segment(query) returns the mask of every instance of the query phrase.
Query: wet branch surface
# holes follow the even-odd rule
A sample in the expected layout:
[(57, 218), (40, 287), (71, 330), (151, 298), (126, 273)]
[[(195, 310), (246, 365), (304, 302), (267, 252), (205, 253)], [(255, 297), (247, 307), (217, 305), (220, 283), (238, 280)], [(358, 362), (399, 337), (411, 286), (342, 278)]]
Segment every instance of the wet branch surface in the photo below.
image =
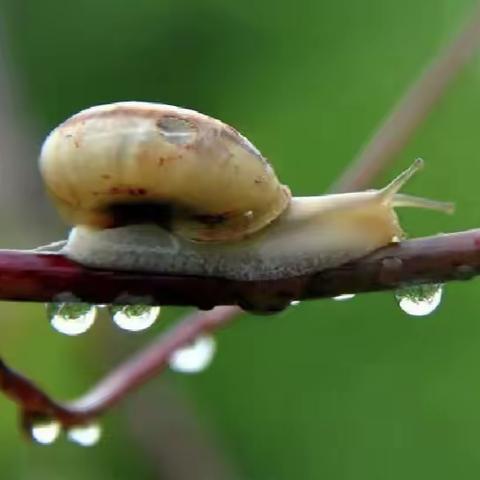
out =
[(194, 306), (207, 311), (219, 305), (237, 305), (246, 310), (261, 313), (272, 313), (284, 309), (294, 300), (305, 300), (332, 297), (345, 293), (358, 293), (393, 289), (406, 284), (425, 283), (440, 283), (475, 276), (480, 272), (480, 228), (469, 231), (412, 239), (384, 247), (365, 257), (338, 267), (312, 274), (284, 279), (264, 281), (242, 281), (203, 277), (169, 275), (88, 269), (58, 254), (49, 254), (24, 251), (0, 251), (0, 300), (51, 302), (85, 302), (95, 304), (138, 304)]
[(6, 300), (50, 301), (65, 297), (93, 303), (138, 302), (139, 297), (163, 305), (196, 305), (202, 308), (211, 308), (215, 303), (224, 305), (188, 316), (135, 356), (129, 359), (106, 377), (88, 393), (74, 402), (60, 403), (52, 399), (33, 383), (7, 366), (4, 362), (0, 362), (0, 389), (20, 406), (25, 430), (29, 431), (32, 421), (38, 418), (55, 418), (65, 428), (90, 421), (116, 404), (129, 393), (165, 369), (169, 358), (178, 348), (187, 344), (204, 332), (213, 332), (227, 325), (243, 311), (237, 305), (245, 309), (266, 313), (275, 312), (287, 307), (294, 300), (305, 300), (336, 296), (342, 294), (389, 290), (407, 285), (471, 279), (480, 273), (480, 228), (464, 232), (413, 239), (385, 247), (359, 260), (315, 274), (274, 281), (246, 282), (229, 280), (119, 272), (87, 269), (57, 254), (44, 254), (16, 251), (0, 251), (0, 298)]

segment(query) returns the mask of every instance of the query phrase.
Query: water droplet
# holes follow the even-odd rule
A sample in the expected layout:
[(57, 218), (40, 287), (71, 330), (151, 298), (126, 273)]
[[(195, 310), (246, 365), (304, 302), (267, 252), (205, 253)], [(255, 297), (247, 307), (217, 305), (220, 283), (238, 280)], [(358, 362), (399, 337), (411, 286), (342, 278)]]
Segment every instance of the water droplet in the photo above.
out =
[(443, 284), (428, 284), (426, 285), (418, 285), (405, 287), (396, 291), (395, 296), (401, 309), (406, 313), (413, 316), (424, 316), (433, 312), (441, 302), (443, 290)]
[(301, 301), (300, 303), (300, 300), (295, 300), (290, 302), (290, 306), (296, 306), (300, 305)]
[(68, 335), (73, 336), (81, 334), (87, 331), (93, 324), (97, 316), (98, 311), (95, 305), (84, 303), (51, 303), (47, 305), (47, 315), (50, 320), (51, 325), (59, 332)]
[(203, 335), (197, 338), (194, 342), (184, 347), (178, 349), (169, 357), (169, 365), (172, 370), (184, 373), (197, 373), (202, 371), (208, 367), (212, 360), (216, 349), (215, 339), (211, 336)]
[(110, 308), (113, 320), (120, 328), (130, 331), (141, 331), (150, 327), (157, 319), (160, 313), (161, 307), (157, 306), (143, 305), (132, 305), (118, 306), (112, 305)]
[(61, 430), (60, 425), (57, 421), (51, 420), (37, 420), (32, 423), (31, 430), (31, 436), (37, 443), (45, 445), (49, 445), (55, 442), (59, 435)]
[(93, 446), (100, 440), (102, 432), (100, 425), (95, 423), (83, 425), (78, 425), (70, 428), (67, 432), (67, 438), (71, 441), (85, 447)]
[(338, 295), (334, 297), (333, 296), (333, 300), (338, 301), (344, 301), (352, 299), (355, 297), (355, 294), (340, 294), (342, 295)]

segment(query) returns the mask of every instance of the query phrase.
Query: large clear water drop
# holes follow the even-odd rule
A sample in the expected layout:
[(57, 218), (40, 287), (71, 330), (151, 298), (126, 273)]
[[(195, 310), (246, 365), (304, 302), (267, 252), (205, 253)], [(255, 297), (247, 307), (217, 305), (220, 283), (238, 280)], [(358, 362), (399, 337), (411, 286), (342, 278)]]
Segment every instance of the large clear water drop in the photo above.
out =
[(206, 369), (210, 364), (214, 356), (216, 349), (216, 343), (214, 338), (208, 335), (200, 336), (190, 344), (176, 350), (169, 358), (169, 365), (172, 370), (183, 373), (197, 373)]
[(404, 287), (396, 291), (395, 294), (396, 299), (401, 309), (406, 313), (413, 316), (423, 316), (431, 314), (441, 303), (443, 288), (443, 284), (429, 284), (425, 285), (420, 285)]
[(101, 437), (102, 431), (100, 425), (96, 423), (89, 423), (91, 424), (79, 425), (70, 428), (67, 432), (67, 438), (71, 441), (85, 447), (93, 446), (98, 443)]
[(118, 306), (112, 305), (110, 309), (112, 316), (114, 322), (122, 329), (135, 332), (144, 330), (153, 325), (160, 313), (161, 307), (157, 306), (143, 305), (130, 305)]
[(79, 335), (86, 332), (93, 324), (98, 314), (98, 308), (94, 305), (83, 303), (51, 303), (47, 305), (47, 316), (49, 317), (51, 325), (58, 331), (61, 333), (72, 336)]
[(60, 425), (57, 421), (53, 420), (37, 420), (32, 423), (31, 428), (31, 436), (33, 440), (40, 444), (45, 445), (49, 445), (55, 442), (59, 436), (61, 429)]

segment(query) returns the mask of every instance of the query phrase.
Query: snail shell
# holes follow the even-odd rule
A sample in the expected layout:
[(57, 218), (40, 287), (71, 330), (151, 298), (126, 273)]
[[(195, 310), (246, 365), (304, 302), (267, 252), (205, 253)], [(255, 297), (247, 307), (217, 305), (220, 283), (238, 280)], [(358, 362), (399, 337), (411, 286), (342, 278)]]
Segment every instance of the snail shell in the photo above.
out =
[(167, 105), (142, 102), (121, 102), (86, 109), (71, 117), (53, 130), (43, 144), (40, 159), (40, 166), (48, 192), (64, 218), (71, 224), (101, 229), (141, 223), (155, 223), (187, 239), (199, 241), (229, 241), (241, 239), (263, 228), (279, 216), (289, 206), (290, 194), (288, 187), (280, 184), (271, 166), (256, 148), (233, 128), (215, 119), (194, 111)]

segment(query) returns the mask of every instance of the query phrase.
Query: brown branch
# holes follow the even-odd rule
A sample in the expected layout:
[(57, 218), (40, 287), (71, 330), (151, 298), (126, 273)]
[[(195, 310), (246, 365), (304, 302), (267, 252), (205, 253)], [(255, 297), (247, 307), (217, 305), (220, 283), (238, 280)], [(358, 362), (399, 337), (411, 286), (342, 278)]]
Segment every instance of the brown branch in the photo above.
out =
[(130, 392), (146, 382), (166, 368), (170, 356), (179, 348), (185, 345), (203, 333), (220, 329), (228, 324), (242, 311), (238, 308), (225, 306), (216, 308), (208, 312), (198, 312), (186, 317), (171, 330), (161, 335), (137, 355), (129, 359), (109, 374), (84, 396), (70, 403), (61, 403), (54, 400), (50, 397), (39, 387), (17, 372), (9, 368), (4, 362), (0, 360), (0, 389), (20, 407), (22, 414), (22, 420), (27, 432), (31, 423), (38, 418), (45, 418), (56, 419), (65, 428), (86, 423), (116, 404)]
[(6, 300), (51, 302), (60, 301), (79, 301), (96, 304), (125, 304), (142, 302), (160, 305), (181, 305), (196, 306), (202, 309), (210, 309), (218, 305), (237, 305), (246, 310), (262, 313), (274, 312), (287, 308), (291, 301), (330, 297), (345, 293), (371, 292), (395, 288), (404, 284), (421, 283), (440, 283), (463, 278), (468, 271), (471, 276), (479, 274), (480, 260), (480, 229), (450, 234), (427, 237), (409, 240), (383, 248), (363, 258), (336, 268), (322, 271), (315, 274), (271, 281), (238, 281), (215, 278), (138, 273), (87, 269), (58, 254), (47, 254), (19, 251), (0, 251), (0, 299)]
[(469, 21), (458, 35), (431, 63), (400, 100), (388, 117), (384, 120), (376, 133), (352, 162), (349, 167), (339, 179), (331, 187), (330, 191), (341, 192), (359, 190), (369, 187), (372, 179), (378, 176), (388, 163), (392, 161), (395, 157), (407, 143), (435, 104), (445, 92), (478, 47), (480, 42), (480, 5), (477, 5)]

